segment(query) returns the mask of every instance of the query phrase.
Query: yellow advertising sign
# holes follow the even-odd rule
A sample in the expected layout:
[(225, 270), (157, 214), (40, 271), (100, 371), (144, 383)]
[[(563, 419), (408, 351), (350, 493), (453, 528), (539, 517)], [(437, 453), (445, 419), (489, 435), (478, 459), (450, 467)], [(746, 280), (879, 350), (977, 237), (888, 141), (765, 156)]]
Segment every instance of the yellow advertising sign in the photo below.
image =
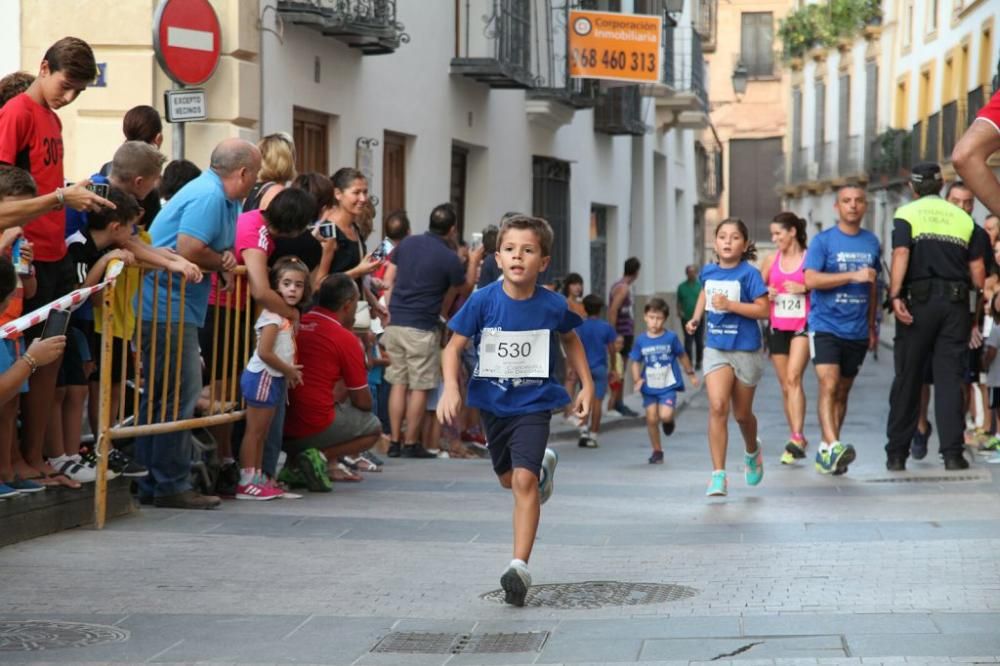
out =
[(656, 16), (573, 10), (569, 13), (569, 65), (571, 77), (607, 79), (648, 83), (660, 81), (662, 42), (662, 17)]

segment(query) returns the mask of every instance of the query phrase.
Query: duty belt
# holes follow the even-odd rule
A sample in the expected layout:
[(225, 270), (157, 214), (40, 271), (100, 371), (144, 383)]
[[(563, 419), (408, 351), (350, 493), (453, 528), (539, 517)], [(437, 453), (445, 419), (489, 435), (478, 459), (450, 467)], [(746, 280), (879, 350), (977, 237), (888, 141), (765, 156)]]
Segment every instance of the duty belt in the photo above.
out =
[(937, 278), (931, 278), (913, 282), (905, 288), (904, 292), (908, 301), (919, 303), (926, 303), (934, 296), (943, 296), (951, 303), (967, 303), (970, 289), (967, 282), (947, 280)]

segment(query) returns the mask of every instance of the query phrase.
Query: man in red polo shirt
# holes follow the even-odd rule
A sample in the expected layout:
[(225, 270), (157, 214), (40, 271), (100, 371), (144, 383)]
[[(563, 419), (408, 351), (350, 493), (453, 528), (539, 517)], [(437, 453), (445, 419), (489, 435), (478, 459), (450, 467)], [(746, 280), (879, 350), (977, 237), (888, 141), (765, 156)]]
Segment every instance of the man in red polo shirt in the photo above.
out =
[[(298, 362), (303, 368), (303, 384), (289, 391), (289, 401), (284, 428), (285, 440), (284, 447), (289, 456), (288, 466), (299, 471), (311, 491), (330, 491), (328, 461), (336, 463), (338, 457), (358, 454), (371, 448), (381, 435), (381, 424), (372, 409), (364, 350), (359, 339), (352, 332), (355, 309), (359, 296), (355, 282), (345, 274), (332, 274), (323, 281), (315, 297), (315, 306), (302, 317), (296, 344), (298, 351)], [(346, 388), (347, 399), (337, 404), (334, 394), (341, 380)]]
[(964, 182), (978, 199), (995, 215), (1000, 215), (1000, 181), (987, 163), (990, 157), (995, 153), (1000, 152), (1000, 89), (979, 112), (976, 119), (961, 138), (954, 150), (952, 156), (953, 165)]

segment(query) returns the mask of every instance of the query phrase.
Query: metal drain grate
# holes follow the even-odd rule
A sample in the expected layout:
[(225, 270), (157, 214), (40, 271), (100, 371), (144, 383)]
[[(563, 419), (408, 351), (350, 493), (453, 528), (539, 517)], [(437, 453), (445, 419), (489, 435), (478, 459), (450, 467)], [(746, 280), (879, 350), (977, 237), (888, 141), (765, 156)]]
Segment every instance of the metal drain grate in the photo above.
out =
[(33, 620), (27, 621), (0, 621), (0, 652), (19, 652), (40, 651), (53, 649), (85, 647), (102, 644), (123, 642), (129, 640), (130, 631), (113, 626), (68, 622)]
[[(529, 590), (525, 602), (525, 606), (570, 609), (590, 609), (611, 606), (628, 606), (664, 603), (694, 597), (699, 591), (687, 586), (668, 584), (615, 582), (611, 581), (589, 581), (579, 583), (551, 584), (532, 586)], [(481, 596), (484, 599), (504, 604), (504, 594), (502, 590), (495, 590)]]
[(380, 640), (370, 651), (374, 653), (441, 654), (472, 654), (536, 652), (541, 650), (549, 635), (548, 632), (465, 634), (414, 632), (393, 632)]
[(968, 475), (951, 475), (949, 476), (918, 476), (896, 477), (890, 477), (870, 479), (865, 480), (866, 483), (933, 483), (956, 482), (989, 482), (991, 479), (980, 476)]

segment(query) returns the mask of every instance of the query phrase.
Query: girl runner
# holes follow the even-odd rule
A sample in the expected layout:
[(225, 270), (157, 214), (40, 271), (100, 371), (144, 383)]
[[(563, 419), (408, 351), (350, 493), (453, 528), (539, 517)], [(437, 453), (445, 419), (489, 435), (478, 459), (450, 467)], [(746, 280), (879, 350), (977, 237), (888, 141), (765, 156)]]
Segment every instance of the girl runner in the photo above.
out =
[(761, 273), (768, 286), (770, 305), (770, 332), (768, 344), (772, 362), (782, 390), (785, 415), (790, 429), (790, 435), (781, 458), (782, 464), (790, 464), (805, 457), (807, 442), (803, 435), (806, 405), (806, 400), (802, 384), (802, 377), (809, 359), (809, 347), (806, 324), (809, 306), (809, 297), (804, 282), (804, 263), (807, 240), (805, 221), (791, 212), (783, 212), (774, 217), (770, 225), (771, 238), (777, 249), (776, 253), (766, 258), (761, 267)]
[(707, 309), (707, 331), (703, 361), (704, 377), (709, 404), (708, 436), (713, 469), (707, 496), (723, 496), (728, 493), (725, 466), (728, 441), (728, 418), (731, 405), (745, 443), (745, 480), (750, 487), (759, 484), (763, 477), (763, 466), (760, 442), (757, 437), (757, 421), (752, 409), (755, 388), (763, 373), (760, 329), (756, 320), (767, 318), (769, 309), (768, 292), (760, 274), (748, 261), (756, 258), (756, 248), (750, 240), (746, 224), (738, 218), (727, 218), (720, 223), (716, 231), (715, 246), (718, 262), (706, 264), (700, 274), (700, 281), (704, 285), (691, 320), (687, 324), (687, 331), (693, 335)]

